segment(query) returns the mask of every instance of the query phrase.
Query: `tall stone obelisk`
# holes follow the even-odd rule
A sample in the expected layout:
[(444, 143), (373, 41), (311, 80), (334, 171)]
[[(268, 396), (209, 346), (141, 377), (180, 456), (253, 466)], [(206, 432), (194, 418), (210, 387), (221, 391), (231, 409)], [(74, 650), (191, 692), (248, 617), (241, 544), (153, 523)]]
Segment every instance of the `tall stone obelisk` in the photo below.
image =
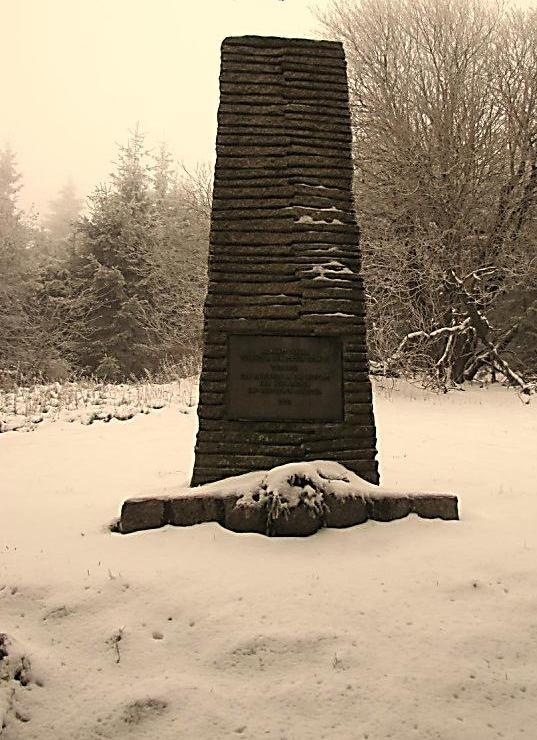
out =
[(228, 38), (222, 44), (217, 146), (209, 259), (209, 288), (205, 306), (205, 333), (193, 485), (293, 461), (321, 459), (337, 461), (367, 480), (377, 484), (376, 439), (367, 357), (364, 290), (360, 270), (359, 236), (352, 192), (351, 132), (345, 56), (341, 43), (335, 42), (247, 36)]

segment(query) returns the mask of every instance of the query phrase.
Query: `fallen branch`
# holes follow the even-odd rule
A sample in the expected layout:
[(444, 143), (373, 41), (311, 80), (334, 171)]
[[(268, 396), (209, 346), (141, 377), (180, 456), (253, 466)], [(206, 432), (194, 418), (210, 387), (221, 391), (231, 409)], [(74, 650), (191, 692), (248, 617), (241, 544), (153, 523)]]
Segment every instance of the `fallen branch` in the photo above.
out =
[(488, 320), (478, 307), (474, 298), (465, 288), (463, 280), (457, 277), (455, 273), (451, 271), (455, 283), (459, 289), (461, 299), (465, 306), (469, 314), (467, 321), (471, 321), (478, 338), (487, 349), (490, 356), (501, 371), (514, 383), (520, 387), (523, 393), (527, 394), (531, 393), (532, 388), (519, 374), (512, 370), (508, 363), (500, 356), (497, 345), (490, 341), (489, 334), (492, 328)]
[(385, 364), (388, 365), (398, 359), (401, 355), (407, 343), (412, 340), (420, 338), (429, 339), (436, 339), (443, 336), (464, 333), (469, 330), (471, 321), (469, 317), (460, 323), (449, 327), (442, 327), (429, 332), (422, 330), (420, 330), (408, 333), (403, 339), (394, 353), (387, 359)]

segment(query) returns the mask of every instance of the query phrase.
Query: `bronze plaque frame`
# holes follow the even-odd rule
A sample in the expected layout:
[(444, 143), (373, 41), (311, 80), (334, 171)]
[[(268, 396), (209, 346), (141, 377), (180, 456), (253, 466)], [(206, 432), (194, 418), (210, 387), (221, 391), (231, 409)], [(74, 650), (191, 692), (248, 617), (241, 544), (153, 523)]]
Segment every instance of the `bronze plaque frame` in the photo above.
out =
[(233, 420), (264, 421), (342, 422), (344, 418), (343, 355), (341, 338), (336, 336), (230, 334), (227, 340), (227, 360), (226, 419)]

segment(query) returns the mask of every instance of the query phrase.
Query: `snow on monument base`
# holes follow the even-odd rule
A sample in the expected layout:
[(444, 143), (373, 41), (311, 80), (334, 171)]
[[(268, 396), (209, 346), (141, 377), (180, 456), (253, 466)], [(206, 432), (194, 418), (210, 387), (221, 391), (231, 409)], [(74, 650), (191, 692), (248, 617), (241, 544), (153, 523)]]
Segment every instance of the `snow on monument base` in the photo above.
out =
[(281, 465), (269, 471), (254, 472), (226, 479), (180, 492), (174, 497), (132, 498), (123, 503), (118, 531), (124, 534), (161, 527), (165, 525), (186, 526), (207, 522), (217, 522), (225, 528), (235, 532), (250, 532), (274, 536), (309, 536), (324, 527), (342, 528), (362, 523), (368, 520), (389, 521), (414, 513), (423, 518), (458, 519), (458, 499), (451, 494), (393, 492), (371, 484), (332, 460)]

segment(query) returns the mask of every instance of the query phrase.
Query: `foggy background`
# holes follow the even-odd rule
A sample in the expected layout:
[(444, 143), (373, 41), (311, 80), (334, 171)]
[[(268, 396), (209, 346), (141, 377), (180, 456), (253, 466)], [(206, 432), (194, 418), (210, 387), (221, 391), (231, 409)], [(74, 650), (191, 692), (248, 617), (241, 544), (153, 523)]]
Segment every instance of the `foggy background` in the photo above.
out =
[[(146, 133), (149, 147), (165, 140), (174, 156), (191, 167), (196, 161), (214, 160), (220, 43), (225, 36), (249, 34), (315, 37), (318, 25), (310, 9), (312, 0), (156, 0), (1, 0), (0, 5), (0, 64), (4, 72), (0, 125), (0, 147), (9, 144), (16, 154), (24, 185), (19, 198), (21, 206), (28, 209), (33, 202), (44, 216), (49, 202), (71, 177), (80, 196), (86, 197), (96, 184), (108, 177), (117, 148), (137, 122)], [(326, 8), (328, 0), (317, 0), (316, 7)]]

